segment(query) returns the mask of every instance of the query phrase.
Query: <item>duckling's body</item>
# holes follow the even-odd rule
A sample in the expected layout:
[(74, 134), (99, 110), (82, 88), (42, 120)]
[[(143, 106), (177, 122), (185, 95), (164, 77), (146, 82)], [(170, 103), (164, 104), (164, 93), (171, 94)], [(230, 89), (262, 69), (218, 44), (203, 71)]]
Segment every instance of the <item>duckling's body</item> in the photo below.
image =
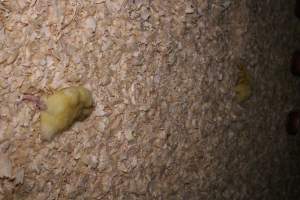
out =
[(241, 65), (239, 68), (239, 77), (238, 82), (234, 89), (236, 93), (236, 98), (239, 103), (241, 103), (245, 101), (250, 98), (251, 94), (252, 94), (251, 85), (251, 78), (248, 71), (247, 70), (245, 66)]
[(72, 87), (66, 88), (54, 93), (55, 94), (42, 98), (47, 108), (41, 112), (41, 140), (51, 140), (56, 134), (60, 133), (69, 127), (77, 120), (82, 120), (88, 116), (92, 112), (93, 104), (92, 96), (91, 92), (83, 87), (79, 86), (80, 87)]

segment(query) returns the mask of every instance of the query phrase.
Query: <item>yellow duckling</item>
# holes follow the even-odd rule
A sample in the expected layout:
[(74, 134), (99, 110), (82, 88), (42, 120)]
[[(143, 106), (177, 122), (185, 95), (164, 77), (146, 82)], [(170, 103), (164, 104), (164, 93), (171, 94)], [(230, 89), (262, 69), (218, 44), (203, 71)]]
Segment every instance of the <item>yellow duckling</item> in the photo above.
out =
[(239, 68), (240, 72), (239, 73), (239, 77), (238, 82), (234, 89), (236, 93), (236, 98), (239, 104), (249, 99), (251, 95), (252, 92), (251, 87), (251, 78), (248, 71), (247, 70), (245, 66), (241, 65)]
[(45, 110), (41, 112), (41, 118), (40, 122), (41, 128), (41, 139), (48, 141), (53, 140), (54, 136), (70, 127), (76, 120), (82, 120), (91, 114), (93, 107), (93, 101), (91, 92), (83, 87), (79, 86), (77, 87), (68, 87), (56, 92), (49, 96), (43, 97), (42, 101), (43, 101), (46, 106)]

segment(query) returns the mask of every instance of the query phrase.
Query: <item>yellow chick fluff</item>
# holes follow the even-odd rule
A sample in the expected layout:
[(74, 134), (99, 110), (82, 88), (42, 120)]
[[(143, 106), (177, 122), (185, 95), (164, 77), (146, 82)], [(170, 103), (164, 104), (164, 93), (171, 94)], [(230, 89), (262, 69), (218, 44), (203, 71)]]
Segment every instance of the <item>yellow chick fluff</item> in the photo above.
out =
[(44, 140), (49, 141), (53, 139), (55, 135), (65, 130), (69, 127), (77, 120), (82, 120), (89, 116), (92, 111), (93, 107), (93, 103), (92, 96), (91, 92), (83, 87), (80, 86), (76, 87), (71, 87), (60, 90), (49, 96), (42, 98), (47, 108), (41, 112), (41, 139)]

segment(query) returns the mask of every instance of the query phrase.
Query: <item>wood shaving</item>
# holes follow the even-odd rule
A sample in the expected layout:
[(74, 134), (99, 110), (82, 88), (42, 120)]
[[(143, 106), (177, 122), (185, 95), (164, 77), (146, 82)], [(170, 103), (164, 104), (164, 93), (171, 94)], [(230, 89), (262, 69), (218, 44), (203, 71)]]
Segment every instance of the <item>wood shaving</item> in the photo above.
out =
[(11, 161), (7, 155), (2, 153), (0, 155), (0, 178), (10, 178), (14, 177), (12, 175), (12, 165)]

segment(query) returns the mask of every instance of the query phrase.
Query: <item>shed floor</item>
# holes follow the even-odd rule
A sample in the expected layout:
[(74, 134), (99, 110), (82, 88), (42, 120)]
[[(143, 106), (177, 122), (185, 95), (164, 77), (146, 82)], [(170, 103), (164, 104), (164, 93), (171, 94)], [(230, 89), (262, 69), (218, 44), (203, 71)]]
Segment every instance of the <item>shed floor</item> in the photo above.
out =
[[(299, 21), (294, 15), (293, 1), (213, 0), (61, 0), (48, 1), (44, 0), (13, 0), (0, 2), (0, 199), (166, 199), (257, 200), (296, 199), (299, 195), (299, 159), (300, 153), (299, 136), (286, 136), (285, 121), (288, 111), (299, 105), (299, 80), (290, 74), (289, 68), (292, 52), (299, 46)], [(32, 103), (21, 101), (23, 94), (38, 96), (50, 94), (54, 90), (74, 85), (83, 85), (92, 91), (96, 106), (91, 116), (82, 122), (77, 123), (50, 142), (40, 142), (39, 112)], [(246, 89), (242, 91), (251, 92), (250, 98), (238, 103), (235, 89), (241, 73), (240, 65), (245, 67)]]

